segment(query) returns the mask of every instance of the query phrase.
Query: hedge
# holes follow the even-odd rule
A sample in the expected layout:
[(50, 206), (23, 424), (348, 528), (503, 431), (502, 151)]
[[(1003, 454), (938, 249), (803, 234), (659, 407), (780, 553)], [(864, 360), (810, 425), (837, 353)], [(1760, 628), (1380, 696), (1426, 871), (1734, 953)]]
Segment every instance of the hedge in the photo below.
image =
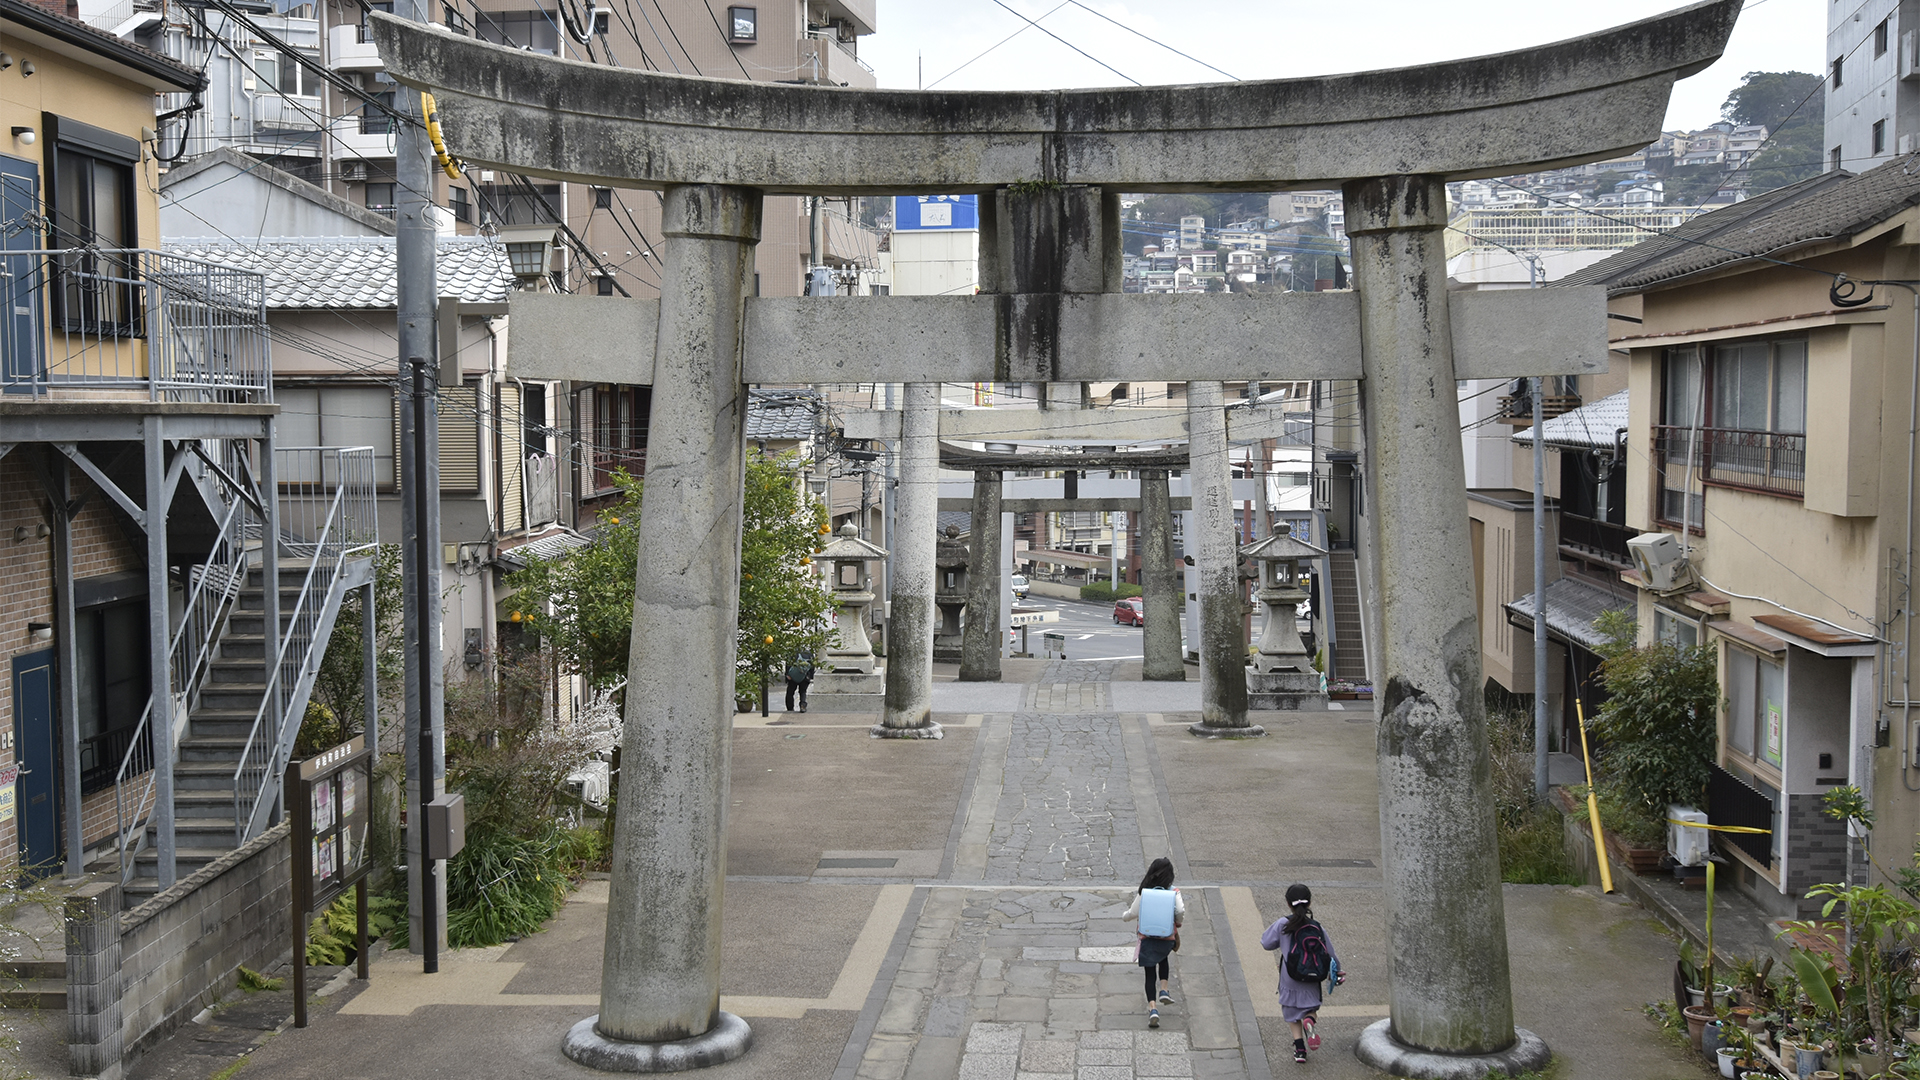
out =
[(1090, 601), (1113, 602), (1123, 598), (1138, 597), (1142, 595), (1142, 589), (1136, 585), (1122, 583), (1116, 587), (1107, 582), (1102, 581), (1080, 586), (1080, 599)]

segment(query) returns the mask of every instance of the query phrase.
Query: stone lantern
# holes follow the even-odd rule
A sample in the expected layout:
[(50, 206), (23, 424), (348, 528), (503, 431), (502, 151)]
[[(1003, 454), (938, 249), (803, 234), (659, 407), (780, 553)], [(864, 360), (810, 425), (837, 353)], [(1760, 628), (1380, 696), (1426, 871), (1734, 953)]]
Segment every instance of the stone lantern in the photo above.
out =
[(939, 614), (939, 623), (933, 639), (934, 661), (957, 662), (962, 659), (963, 637), (962, 620), (968, 597), (969, 545), (959, 539), (960, 529), (949, 524), (937, 544), (935, 558), (936, 575), (934, 600)]
[(1271, 536), (1241, 549), (1241, 555), (1258, 563), (1259, 572), (1256, 598), (1267, 607), (1260, 640), (1247, 675), (1250, 708), (1293, 711), (1325, 708), (1326, 695), (1296, 626), (1296, 607), (1309, 597), (1302, 585), (1305, 564), (1327, 552), (1292, 536), (1288, 525), (1281, 524)]
[(878, 702), (884, 694), (884, 670), (877, 669), (874, 651), (866, 631), (866, 615), (875, 598), (868, 573), (868, 564), (887, 557), (887, 550), (859, 538), (855, 526), (849, 521), (814, 558), (829, 565), (836, 612), (837, 635), (826, 651), (812, 685), (813, 700), (827, 699), (829, 705), (839, 695), (873, 695), (872, 701)]

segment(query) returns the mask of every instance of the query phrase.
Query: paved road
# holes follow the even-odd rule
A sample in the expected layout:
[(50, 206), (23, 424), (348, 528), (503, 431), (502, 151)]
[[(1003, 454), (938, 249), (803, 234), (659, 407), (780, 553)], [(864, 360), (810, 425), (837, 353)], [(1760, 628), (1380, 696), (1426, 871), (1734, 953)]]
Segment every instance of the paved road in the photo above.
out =
[(1060, 622), (1035, 625), (1029, 633), (1030, 646), (1035, 655), (1041, 655), (1040, 633), (1044, 632), (1064, 633), (1068, 657), (1074, 659), (1142, 659), (1142, 628), (1115, 624), (1112, 618), (1112, 604), (1099, 604), (1030, 594), (1027, 599), (1018, 602), (1018, 607), (1058, 610), (1060, 614)]

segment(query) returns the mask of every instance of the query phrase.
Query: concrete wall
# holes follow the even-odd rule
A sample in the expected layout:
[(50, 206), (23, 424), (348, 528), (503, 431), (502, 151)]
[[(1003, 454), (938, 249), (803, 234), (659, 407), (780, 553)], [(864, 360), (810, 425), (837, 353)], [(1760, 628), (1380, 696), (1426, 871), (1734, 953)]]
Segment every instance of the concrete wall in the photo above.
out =
[(972, 230), (896, 230), (891, 241), (893, 270), (892, 291), (894, 295), (967, 295), (973, 292), (979, 281), (979, 232)]
[(69, 1058), (75, 1074), (118, 1075), (121, 1068), (234, 986), (239, 966), (265, 971), (289, 955), (291, 894), (289, 828), (285, 822), (208, 865), (129, 912), (117, 915), (119, 887), (98, 882), (79, 891), (68, 903)]
[[(1898, 136), (1920, 133), (1920, 88), (1899, 79), (1897, 60), (1900, 33), (1920, 27), (1920, 4), (1912, 0), (1868, 0), (1858, 4), (1829, 4), (1827, 47), (1819, 73), (1826, 77), (1823, 158), (1836, 146), (1842, 150), (1841, 168), (1858, 174), (1887, 161), (1899, 152)], [(1892, 16), (1888, 46), (1883, 55), (1875, 56), (1875, 29), (1881, 21)], [(1885, 145), (1879, 154), (1871, 153), (1871, 125), (1885, 120)], [(1832, 60), (1846, 56), (1842, 86), (1835, 88), (1830, 77)]]

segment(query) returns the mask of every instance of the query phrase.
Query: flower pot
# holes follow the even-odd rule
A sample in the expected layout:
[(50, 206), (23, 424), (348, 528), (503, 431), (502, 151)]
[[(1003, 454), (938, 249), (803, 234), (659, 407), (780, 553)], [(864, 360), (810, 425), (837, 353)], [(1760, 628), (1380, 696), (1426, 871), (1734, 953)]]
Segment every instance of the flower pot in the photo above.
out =
[(1811, 1080), (1815, 1073), (1824, 1070), (1825, 1054), (1823, 1047), (1809, 1047), (1803, 1046), (1796, 1049), (1794, 1064), (1794, 1075), (1801, 1080)]
[(1722, 1046), (1721, 1028), (1719, 1022), (1708, 1022), (1702, 1029), (1699, 1048), (1702, 1054), (1709, 1062), (1713, 1062), (1717, 1059), (1717, 1055)]
[(1717, 1051), (1718, 1057), (1719, 1074), (1728, 1080), (1733, 1080), (1737, 1077), (1736, 1068), (1736, 1063), (1739, 1057), (1739, 1051), (1732, 1047), (1722, 1047)]
[(1840, 1074), (1834, 1071), (1821, 1069), (1816, 1071), (1812, 1074), (1813, 1080), (1839, 1080)]
[(1714, 1012), (1702, 1006), (1689, 1006), (1682, 1012), (1688, 1027), (1690, 1043), (1697, 1053), (1700, 1048), (1705, 1025), (1714, 1019)]

